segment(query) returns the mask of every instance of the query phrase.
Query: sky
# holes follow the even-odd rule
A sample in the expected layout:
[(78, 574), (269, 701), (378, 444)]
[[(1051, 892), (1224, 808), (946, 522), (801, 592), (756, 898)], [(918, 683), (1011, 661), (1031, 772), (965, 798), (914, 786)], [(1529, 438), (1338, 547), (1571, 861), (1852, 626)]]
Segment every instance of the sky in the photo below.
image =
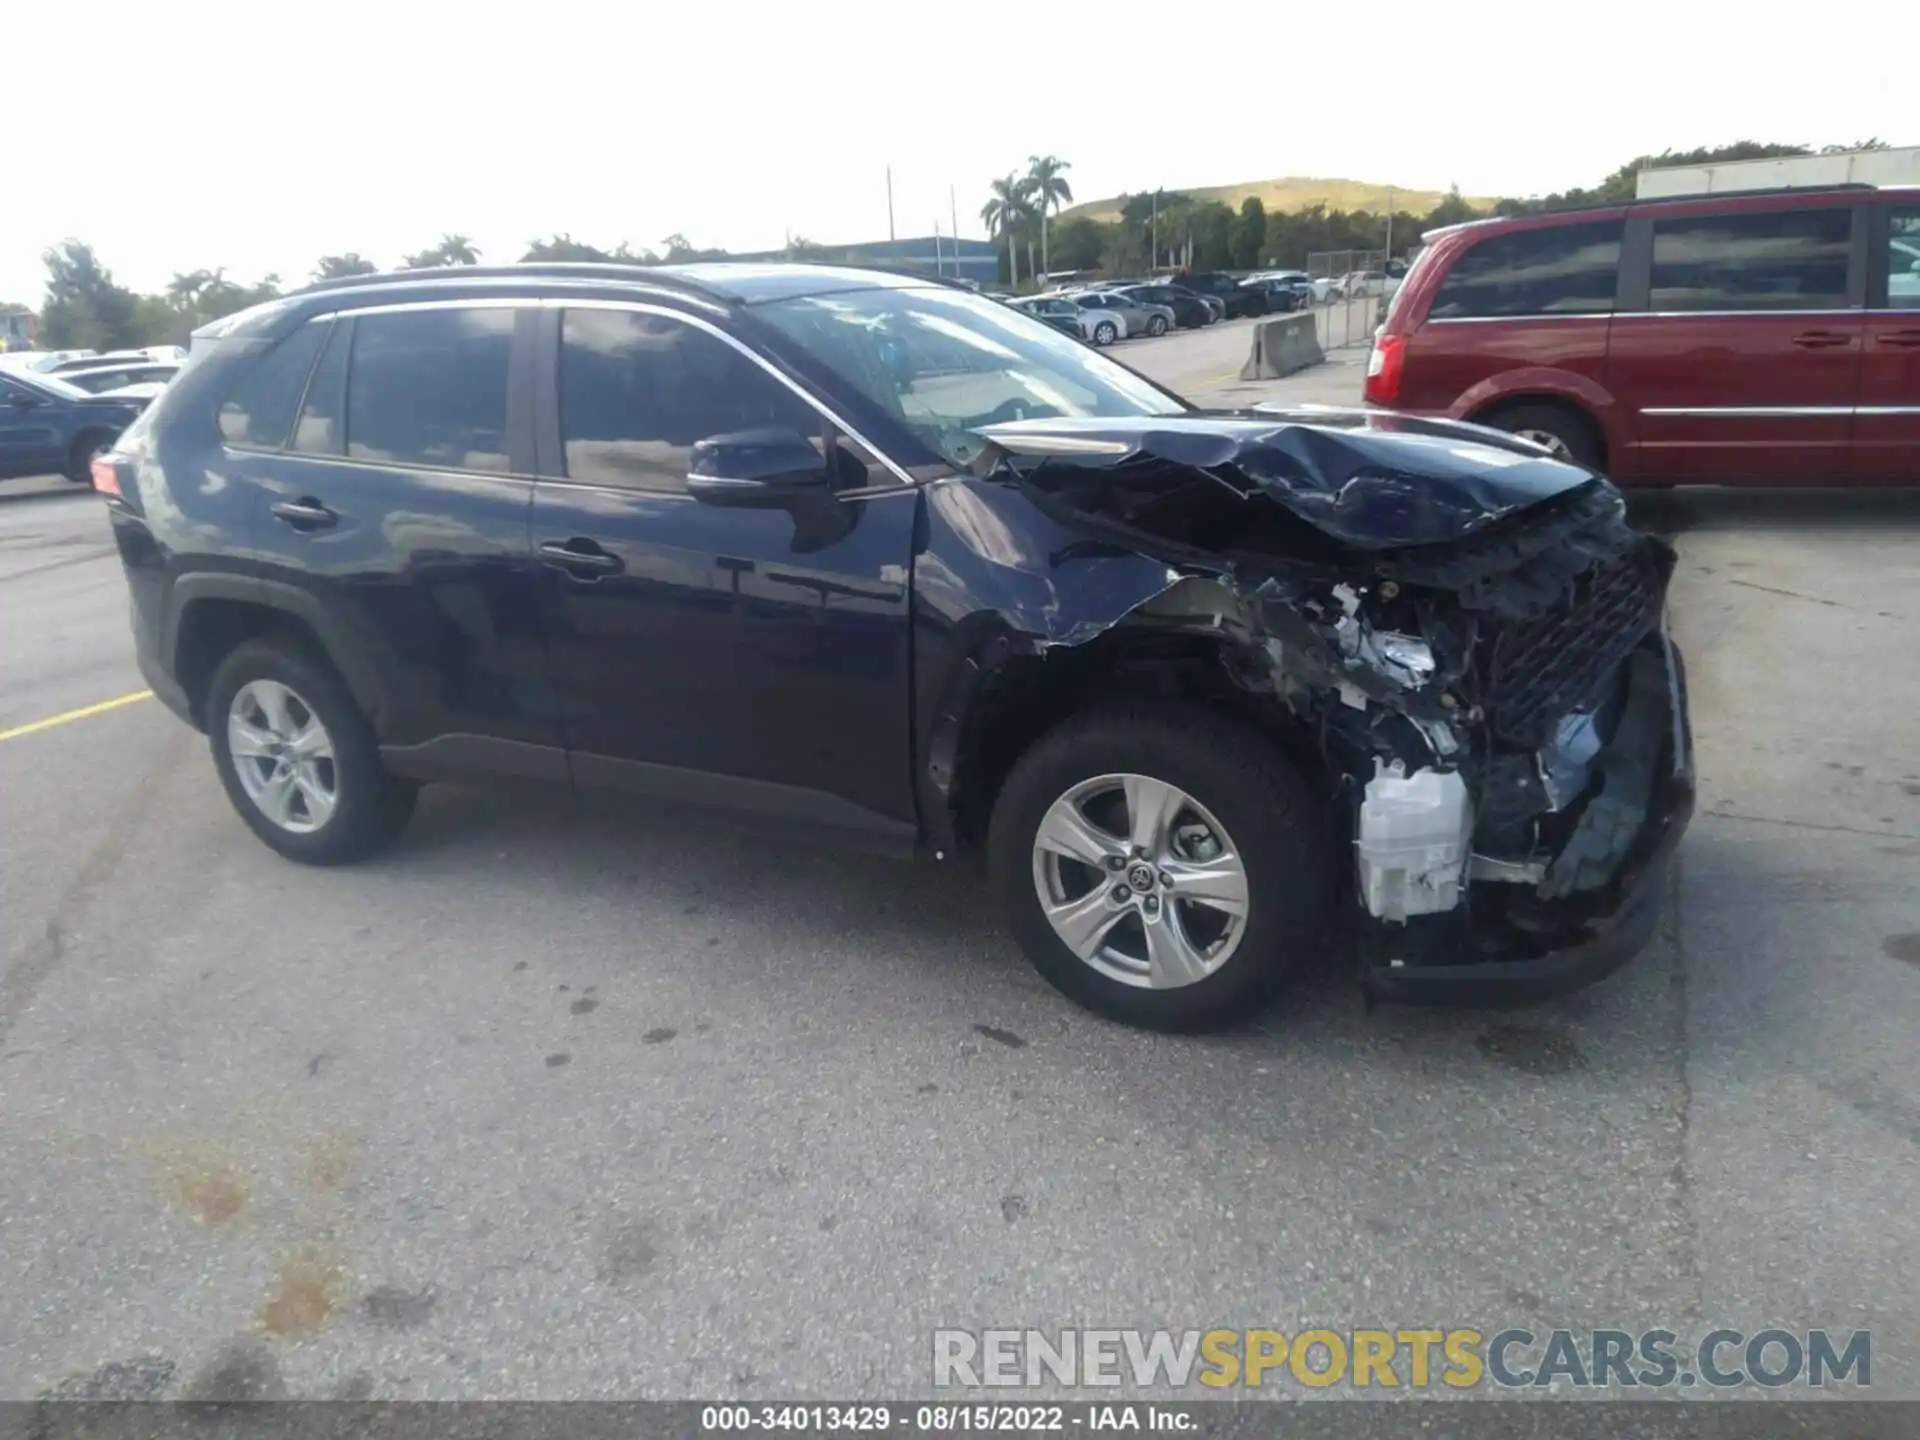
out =
[(1000, 0), (691, 4), (476, 3), (98, 0), (88, 5), (5, 3), (7, 70), (8, 162), (0, 174), (0, 301), (40, 302), (45, 249), (69, 236), (87, 241), (122, 285), (158, 291), (176, 271), (218, 267), (245, 284), (270, 272), (302, 284), (320, 255), (354, 250), (386, 266), (454, 231), (472, 238), (486, 260), (516, 260), (530, 239), (562, 231), (599, 246), (658, 246), (669, 233), (738, 251), (778, 247), (790, 233), (837, 244), (886, 236), (888, 167), (897, 234), (948, 232), (951, 186), (962, 235), (980, 237), (988, 182), (1047, 152), (1065, 158), (1076, 197), (1310, 174), (1475, 194), (1537, 194), (1593, 182), (1637, 154), (1754, 139), (1822, 145), (1868, 138), (1920, 145), (1908, 68), (1870, 63), (1869, 37), (1913, 34), (1913, 12), (1886, 0), (1839, 0), (1820, 9), (1821, 57), (1783, 39), (1782, 23), (1692, 0), (1607, 5), (1378, 3), (1361, 8), (1194, 2), (1177, 9), (1006, 4)]

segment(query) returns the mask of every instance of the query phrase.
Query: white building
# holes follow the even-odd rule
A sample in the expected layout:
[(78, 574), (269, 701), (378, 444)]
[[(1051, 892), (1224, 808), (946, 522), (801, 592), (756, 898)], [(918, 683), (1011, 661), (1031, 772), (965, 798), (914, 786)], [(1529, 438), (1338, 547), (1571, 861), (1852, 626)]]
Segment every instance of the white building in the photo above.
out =
[(1645, 199), (1734, 191), (1791, 187), (1821, 187), (1851, 183), (1881, 186), (1920, 186), (1920, 146), (1895, 149), (1716, 163), (1643, 169), (1637, 177), (1636, 198)]

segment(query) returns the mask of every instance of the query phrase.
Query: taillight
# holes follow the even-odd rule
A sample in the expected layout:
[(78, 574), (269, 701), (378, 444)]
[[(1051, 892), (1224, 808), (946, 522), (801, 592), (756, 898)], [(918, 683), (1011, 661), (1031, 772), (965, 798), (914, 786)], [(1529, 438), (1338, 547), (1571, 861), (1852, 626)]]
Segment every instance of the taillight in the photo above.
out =
[(108, 457), (99, 457), (90, 462), (90, 475), (93, 488), (99, 494), (115, 498), (123, 498), (119, 473), (114, 461)]
[(1367, 402), (1377, 404), (1392, 404), (1399, 398), (1404, 367), (1406, 339), (1400, 335), (1380, 335), (1375, 338), (1367, 367), (1363, 395)]

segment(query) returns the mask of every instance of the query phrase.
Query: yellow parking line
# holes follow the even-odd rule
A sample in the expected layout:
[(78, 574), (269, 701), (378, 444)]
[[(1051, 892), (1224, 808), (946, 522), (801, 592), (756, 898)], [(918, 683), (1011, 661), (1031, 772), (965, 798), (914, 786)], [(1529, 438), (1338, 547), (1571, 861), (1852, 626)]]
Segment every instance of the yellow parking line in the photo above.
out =
[(1199, 389), (1211, 388), (1229, 380), (1239, 379), (1241, 371), (1237, 369), (1200, 382), (1194, 387)]
[(0, 730), (0, 742), (22, 737), (67, 723), (126, 706), (152, 697), (151, 690), (144, 690), (100, 702), (9, 729)]

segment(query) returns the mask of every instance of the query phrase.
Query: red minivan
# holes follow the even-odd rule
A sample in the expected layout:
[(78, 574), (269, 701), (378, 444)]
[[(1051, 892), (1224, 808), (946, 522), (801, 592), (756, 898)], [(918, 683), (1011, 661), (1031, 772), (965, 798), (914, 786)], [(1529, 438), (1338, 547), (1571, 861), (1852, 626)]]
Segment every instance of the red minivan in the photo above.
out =
[(1393, 298), (1370, 357), (1364, 394), (1373, 405), (1482, 423), (1525, 435), (1624, 484), (1733, 483), (1806, 485), (1920, 482), (1920, 189), (1848, 187), (1704, 195), (1475, 222), (1430, 232), (1419, 259)]

